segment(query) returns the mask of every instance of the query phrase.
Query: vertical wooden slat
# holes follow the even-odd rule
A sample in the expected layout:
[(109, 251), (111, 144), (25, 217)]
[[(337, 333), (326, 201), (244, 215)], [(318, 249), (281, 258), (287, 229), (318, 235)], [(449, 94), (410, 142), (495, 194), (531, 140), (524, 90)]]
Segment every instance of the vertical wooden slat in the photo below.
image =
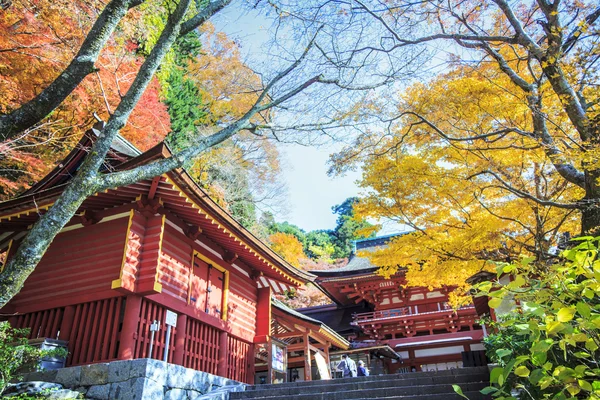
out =
[(49, 337), (49, 333), (48, 330), (49, 326), (49, 322), (54, 315), (54, 309), (50, 309), (52, 310), (47, 310), (43, 311), (43, 316), (42, 321), (40, 327), (40, 333), (39, 337)]
[(96, 338), (96, 344), (94, 347), (94, 352), (92, 356), (94, 360), (102, 360), (102, 351), (105, 340), (111, 325), (111, 321), (107, 320), (107, 315), (110, 311), (112, 299), (108, 299), (103, 301), (102, 309), (99, 320), (101, 325)]
[(81, 312), (79, 316), (79, 322), (76, 326), (75, 333), (75, 348), (73, 352), (72, 364), (75, 365), (79, 363), (80, 357), (79, 353), (80, 353), (84, 338), (85, 326), (87, 322), (87, 318), (86, 318), (89, 314), (88, 310), (89, 308), (89, 303), (84, 303), (81, 308)]
[(146, 314), (147, 312), (148, 302), (143, 299), (140, 308), (139, 320), (140, 319), (138, 327), (136, 344), (135, 345), (134, 358), (146, 358), (146, 353), (144, 339), (145, 339), (145, 335), (143, 331), (144, 327), (144, 322), (147, 318)]
[(93, 323), (93, 316), (95, 313), (96, 307), (94, 302), (90, 302), (92, 303), (88, 303), (88, 309), (86, 313), (84, 313), (85, 323), (82, 337), (81, 342), (80, 354), (78, 356), (78, 363), (86, 363), (86, 355), (90, 340), (91, 331)]
[[(85, 355), (85, 362), (94, 362), (94, 350), (97, 346), (97, 342), (100, 319), (99, 317), (103, 311), (105, 301), (99, 301), (95, 303), (95, 311), (92, 315), (93, 320), (88, 344), (86, 348), (87, 348)], [(102, 325), (105, 326), (105, 321), (102, 321)]]
[(113, 314), (115, 310), (115, 298), (111, 298), (109, 302), (106, 314), (106, 328), (103, 336), (101, 341), (101, 345), (99, 351), (99, 359), (106, 360), (109, 356), (109, 345), (110, 337), (112, 332), (114, 321)]
[(41, 323), (43, 312), (36, 312), (35, 315), (35, 320), (34, 324), (33, 324), (29, 334), (29, 339), (33, 339), (38, 337), (38, 331), (41, 324)]
[(60, 328), (59, 328), (62, 323), (62, 321), (64, 313), (64, 309), (61, 308), (55, 313), (55, 317), (51, 327), (51, 334), (52, 338), (57, 339), (58, 339), (58, 332)]
[(112, 331), (110, 336), (111, 338), (109, 342), (110, 343), (110, 347), (107, 359), (117, 358), (117, 339), (119, 331), (119, 321), (124, 301), (124, 297), (119, 297), (116, 303), (117, 303), (114, 309), (112, 320), (113, 321), (112, 326)]
[(81, 313), (82, 311), (83, 305), (76, 305), (75, 311), (75, 315), (73, 319), (73, 324), (72, 329), (69, 336), (68, 342), (68, 346), (69, 354), (67, 362), (67, 366), (71, 366), (73, 363), (73, 355), (74, 355), (77, 342), (76, 339), (80, 324)]

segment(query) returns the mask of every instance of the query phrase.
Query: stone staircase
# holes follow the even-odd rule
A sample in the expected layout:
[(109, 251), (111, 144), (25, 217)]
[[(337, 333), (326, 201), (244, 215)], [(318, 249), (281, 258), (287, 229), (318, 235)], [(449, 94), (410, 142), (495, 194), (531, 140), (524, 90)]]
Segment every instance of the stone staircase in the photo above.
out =
[(471, 400), (486, 400), (491, 398), (478, 392), (483, 388), (489, 385), (489, 372), (486, 366), (476, 368), (466, 368), (434, 372), (422, 372), (338, 379), (325, 381), (298, 382), (273, 385), (263, 385), (247, 386), (246, 391), (229, 394), (231, 400), (251, 399), (282, 400), (371, 400), (379, 399), (394, 400), (406, 400), (410, 399), (423, 400), (458, 400), (462, 398), (453, 391), (452, 384), (456, 384), (460, 386), (464, 394)]

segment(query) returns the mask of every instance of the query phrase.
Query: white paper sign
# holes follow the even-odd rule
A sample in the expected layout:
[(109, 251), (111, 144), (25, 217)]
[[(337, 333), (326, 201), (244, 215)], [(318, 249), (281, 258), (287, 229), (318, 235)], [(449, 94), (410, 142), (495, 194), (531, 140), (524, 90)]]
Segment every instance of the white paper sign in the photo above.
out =
[(314, 355), (314, 356), (319, 374), (322, 380), (327, 380), (331, 379), (325, 358), (318, 352), (317, 351)]
[(169, 310), (167, 310), (166, 313), (165, 320), (165, 324), (174, 327), (176, 327), (177, 323), (177, 317), (178, 315), (176, 313)]

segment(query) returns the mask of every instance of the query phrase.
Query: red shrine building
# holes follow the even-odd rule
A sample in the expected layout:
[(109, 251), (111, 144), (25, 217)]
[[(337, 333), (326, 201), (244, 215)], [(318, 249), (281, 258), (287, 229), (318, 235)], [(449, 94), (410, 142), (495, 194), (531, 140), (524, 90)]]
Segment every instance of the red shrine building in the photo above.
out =
[[(349, 346), (344, 339), (313, 321), (294, 324), (294, 318), (279, 309), (272, 312), (270, 296), (312, 281), (314, 276), (293, 267), (250, 233), (214, 202), (190, 177), (185, 170), (179, 169), (152, 179), (108, 190), (88, 198), (53, 242), (34, 272), (28, 277), (22, 290), (0, 313), (13, 327), (30, 329), (29, 339), (52, 338), (68, 342), (67, 366), (145, 357), (160, 359), (166, 354), (168, 362), (253, 384), (256, 360), (274, 333), (292, 339), (298, 357), (318, 353), (327, 357), (331, 346)], [(56, 200), (77, 170), (98, 132), (92, 129), (54, 170), (20, 197), (0, 204), (0, 254), (9, 259), (30, 227)], [(119, 136), (113, 145), (105, 169), (112, 171), (125, 170), (171, 155), (169, 150), (163, 143), (142, 154)], [(273, 328), (273, 314), (280, 314), (281, 326)], [(149, 328), (158, 320), (158, 331)]]
[[(0, 310), (0, 319), (8, 320), (14, 328), (30, 328), (29, 339), (50, 338), (64, 341), (68, 348), (67, 366), (140, 358), (164, 359), (175, 364), (248, 383), (331, 377), (341, 352), (354, 354), (365, 359), (374, 374), (463, 367), (466, 355), (482, 350), (483, 333), (473, 306), (453, 311), (446, 303), (450, 287), (431, 291), (424, 288), (406, 286), (402, 270), (388, 281), (374, 274), (377, 269), (364, 257), (353, 256), (347, 266), (336, 270), (305, 272), (294, 268), (244, 228), (197, 186), (185, 170), (179, 169), (155, 178), (98, 193), (86, 199), (74, 217), (57, 236), (19, 294)], [(78, 169), (99, 131), (92, 129), (53, 171), (19, 197), (0, 204), (0, 272), (34, 222), (55, 202)], [(106, 171), (124, 170), (172, 155), (166, 145), (160, 144), (143, 154), (121, 137), (116, 137), (104, 167)], [(273, 299), (272, 295), (296, 288), (313, 281), (335, 304), (296, 311)], [(357, 241), (357, 251), (370, 250), (386, 244), (388, 237)], [(275, 347), (283, 352), (280, 372), (273, 369)]]
[[(317, 276), (315, 283), (334, 301), (334, 305), (309, 308), (298, 310), (306, 315), (324, 322), (350, 341), (356, 353), (360, 355), (360, 349), (386, 345), (401, 356), (402, 362), (390, 357), (384, 357), (386, 373), (447, 369), (471, 366), (485, 365), (482, 341), (485, 332), (477, 322), (479, 318), (474, 306), (470, 304), (454, 311), (447, 303), (451, 287), (430, 290), (425, 287), (406, 287), (405, 272), (401, 269), (389, 280), (375, 274), (378, 268), (370, 263), (368, 258), (353, 255), (347, 265), (335, 270), (310, 271)], [(366, 252), (381, 248), (393, 235), (357, 241), (355, 252)]]

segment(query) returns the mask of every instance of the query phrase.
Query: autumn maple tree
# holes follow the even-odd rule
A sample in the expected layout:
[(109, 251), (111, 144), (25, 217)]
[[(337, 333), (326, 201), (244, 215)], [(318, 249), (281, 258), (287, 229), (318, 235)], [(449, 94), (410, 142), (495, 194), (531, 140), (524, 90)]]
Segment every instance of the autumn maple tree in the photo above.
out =
[[(406, 266), (409, 285), (464, 285), (464, 279), (484, 267), (486, 259), (507, 260), (522, 252), (533, 254), (543, 262), (552, 256), (562, 234), (597, 233), (600, 226), (598, 148), (600, 138), (598, 76), (600, 7), (593, 1), (558, 1), (508, 2), (503, 0), (450, 2), (358, 1), (313, 2), (301, 12), (289, 11), (303, 27), (307, 21), (327, 21), (324, 29), (333, 40), (319, 48), (350, 84), (389, 83), (386, 91), (370, 92), (352, 108), (340, 110), (336, 118), (356, 133), (354, 141), (332, 158), (332, 172), (343, 173), (346, 168), (364, 168), (361, 183), (366, 192), (357, 209), (361, 216), (391, 219), (409, 226), (412, 233), (391, 241), (389, 249), (375, 254), (372, 260), (382, 267), (381, 274), (388, 275)], [(292, 2), (280, 8), (283, 12), (293, 8)], [(440, 64), (449, 67), (442, 74)]]
[[(74, 215), (87, 197), (99, 191), (151, 178), (190, 163), (201, 153), (225, 141), (243, 130), (260, 136), (271, 111), (315, 85), (336, 83), (331, 79), (325, 79), (322, 73), (312, 70), (300, 72), (305, 60), (314, 48), (318, 30), (304, 38), (303, 44), (276, 68), (260, 81), (260, 85), (250, 95), (253, 100), (237, 115), (220, 117), (218, 125), (198, 130), (191, 141), (173, 152), (173, 156), (125, 171), (102, 173), (101, 167), (114, 139), (131, 121), (132, 113), (156, 77), (165, 80), (160, 64), (168, 65), (174, 62), (173, 46), (228, 4), (230, 0), (201, 1), (181, 0), (155, 3), (138, 0), (112, 0), (93, 11), (96, 17), (87, 34), (67, 65), (57, 68), (58, 75), (30, 98), (26, 98), (0, 113), (0, 138), (5, 142), (14, 140), (27, 131), (35, 128), (50, 114), (61, 107), (82, 83), (97, 72), (103, 50), (108, 47), (119, 24), (129, 25), (126, 16), (150, 7), (150, 19), (155, 29), (146, 29), (148, 36), (141, 53), (143, 57), (136, 71), (130, 75), (131, 80), (122, 89), (117, 85), (119, 99), (112, 105), (105, 89), (101, 88), (101, 97), (108, 112), (105, 124), (96, 131), (97, 138), (78, 171), (53, 205), (33, 226), (22, 240), (13, 256), (9, 259), (0, 275), (0, 307), (6, 304), (20, 289), (55, 237)], [(260, 115), (261, 127), (255, 121)]]

